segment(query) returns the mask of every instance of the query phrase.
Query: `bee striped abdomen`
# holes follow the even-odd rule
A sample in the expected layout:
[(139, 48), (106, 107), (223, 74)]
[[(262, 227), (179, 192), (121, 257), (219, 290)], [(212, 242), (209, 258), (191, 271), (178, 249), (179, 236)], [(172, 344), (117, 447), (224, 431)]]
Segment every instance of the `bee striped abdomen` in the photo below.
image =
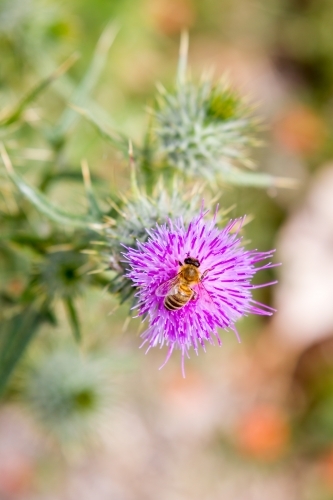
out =
[(179, 291), (175, 294), (171, 294), (166, 296), (164, 301), (164, 305), (166, 309), (171, 311), (178, 310), (187, 304), (191, 299), (193, 295), (193, 291), (188, 287), (181, 286)]

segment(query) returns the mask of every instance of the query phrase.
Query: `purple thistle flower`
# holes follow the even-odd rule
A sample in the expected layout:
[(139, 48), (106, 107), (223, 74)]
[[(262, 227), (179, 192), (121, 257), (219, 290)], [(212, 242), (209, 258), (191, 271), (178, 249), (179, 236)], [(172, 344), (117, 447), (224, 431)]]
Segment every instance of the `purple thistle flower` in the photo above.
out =
[[(240, 341), (235, 325), (236, 321), (249, 313), (270, 316), (275, 311), (270, 307), (255, 301), (252, 297), (252, 289), (275, 284), (276, 281), (256, 286), (250, 283), (256, 271), (280, 265), (269, 262), (259, 267), (255, 267), (258, 262), (271, 258), (275, 250), (260, 253), (256, 250), (246, 250), (240, 243), (242, 238), (238, 234), (245, 218), (231, 220), (222, 231), (215, 226), (216, 213), (210, 222), (205, 222), (204, 218), (208, 211), (199, 213), (186, 228), (181, 217), (147, 231), (149, 238), (145, 243), (137, 242), (137, 249), (127, 247), (124, 256), (131, 267), (127, 275), (133, 282), (133, 286), (138, 287), (136, 295), (138, 302), (136, 306), (139, 311), (138, 316), (149, 317), (149, 325), (142, 335), (143, 345), (148, 343), (148, 350), (157, 345), (161, 347), (165, 344), (169, 347), (167, 357), (161, 368), (166, 364), (174, 349), (180, 349), (182, 354), (182, 371), (184, 376), (184, 357), (192, 346), (196, 354), (200, 344), (205, 351), (205, 342), (214, 343), (214, 336), (220, 346), (221, 344), (217, 328), (232, 329)], [(184, 260), (189, 257), (199, 260), (200, 265), (199, 269), (200, 281), (190, 288), (194, 291), (192, 299), (177, 310), (168, 310), (164, 304), (165, 297), (160, 292), (162, 284), (176, 277), (183, 268)], [(175, 287), (171, 293), (175, 294)]]

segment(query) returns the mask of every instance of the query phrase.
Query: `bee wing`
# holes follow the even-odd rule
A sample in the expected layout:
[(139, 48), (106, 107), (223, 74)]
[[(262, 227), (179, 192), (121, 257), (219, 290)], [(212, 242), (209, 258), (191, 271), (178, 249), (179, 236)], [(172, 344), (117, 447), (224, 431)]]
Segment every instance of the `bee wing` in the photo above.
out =
[(176, 276), (164, 282), (160, 285), (158, 287), (155, 292), (157, 296), (163, 297), (167, 296), (166, 295), (178, 293), (177, 292), (176, 288), (179, 282), (179, 274), (176, 275)]
[(215, 306), (215, 305), (212, 298), (210, 294), (202, 282), (199, 282), (198, 285), (198, 289), (200, 294), (201, 300), (203, 300)]

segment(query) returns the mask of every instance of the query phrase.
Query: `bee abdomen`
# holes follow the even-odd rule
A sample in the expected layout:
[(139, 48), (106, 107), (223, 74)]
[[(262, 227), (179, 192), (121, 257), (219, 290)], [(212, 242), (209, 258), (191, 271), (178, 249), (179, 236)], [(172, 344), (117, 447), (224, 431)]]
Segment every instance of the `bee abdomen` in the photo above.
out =
[(191, 298), (192, 294), (187, 295), (179, 294), (180, 293), (173, 295), (169, 295), (165, 298), (164, 303), (165, 308), (170, 311), (177, 310), (181, 308), (187, 304)]

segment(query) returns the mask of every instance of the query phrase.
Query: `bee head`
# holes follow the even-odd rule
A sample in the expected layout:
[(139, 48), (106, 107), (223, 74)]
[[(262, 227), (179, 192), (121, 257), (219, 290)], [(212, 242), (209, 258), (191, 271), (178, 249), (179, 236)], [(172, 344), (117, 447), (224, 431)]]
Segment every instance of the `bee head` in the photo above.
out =
[(186, 257), (188, 258), (185, 258), (184, 262), (186, 263), (184, 264), (189, 264), (194, 266), (198, 268), (200, 265), (200, 263), (198, 259), (194, 259), (190, 257)]

